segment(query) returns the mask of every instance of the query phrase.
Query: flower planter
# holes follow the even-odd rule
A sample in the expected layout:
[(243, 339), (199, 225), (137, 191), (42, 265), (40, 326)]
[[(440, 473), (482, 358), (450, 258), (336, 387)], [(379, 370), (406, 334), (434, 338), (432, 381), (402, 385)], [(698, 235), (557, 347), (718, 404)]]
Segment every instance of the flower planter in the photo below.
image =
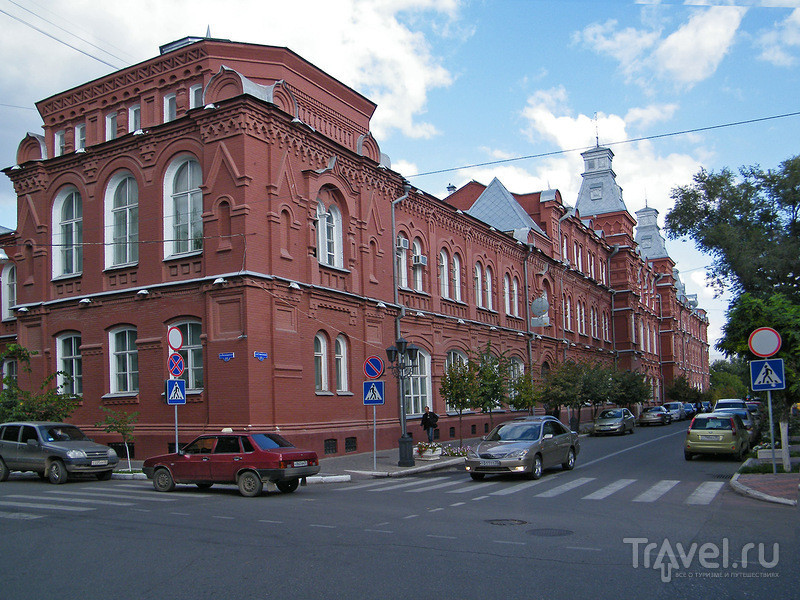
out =
[(441, 447), (437, 448), (425, 450), (421, 453), (417, 452), (414, 457), (419, 460), (424, 460), (428, 461), (441, 459), (442, 455), (442, 448)]

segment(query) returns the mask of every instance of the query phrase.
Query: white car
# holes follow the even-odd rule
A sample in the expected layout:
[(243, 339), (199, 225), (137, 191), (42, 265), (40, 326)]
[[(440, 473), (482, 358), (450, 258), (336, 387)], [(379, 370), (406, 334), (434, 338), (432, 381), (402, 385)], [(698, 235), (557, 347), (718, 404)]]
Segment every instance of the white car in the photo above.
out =
[(680, 421), (685, 419), (686, 415), (684, 407), (682, 403), (677, 401), (675, 402), (668, 402), (663, 405), (666, 410), (670, 413), (673, 421)]
[(745, 401), (740, 399), (718, 399), (714, 407), (715, 411), (723, 409), (732, 409), (747, 410), (747, 405)]

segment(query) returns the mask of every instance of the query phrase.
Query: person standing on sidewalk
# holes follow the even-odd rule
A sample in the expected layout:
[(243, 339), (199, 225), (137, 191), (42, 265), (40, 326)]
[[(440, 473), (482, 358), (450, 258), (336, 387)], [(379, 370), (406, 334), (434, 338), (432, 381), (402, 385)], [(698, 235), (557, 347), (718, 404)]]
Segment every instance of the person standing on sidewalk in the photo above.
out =
[(434, 441), (434, 432), (437, 427), (437, 423), (439, 418), (437, 414), (431, 411), (429, 407), (425, 405), (424, 409), (424, 413), (421, 420), (421, 424), (424, 430), (426, 431), (429, 443)]

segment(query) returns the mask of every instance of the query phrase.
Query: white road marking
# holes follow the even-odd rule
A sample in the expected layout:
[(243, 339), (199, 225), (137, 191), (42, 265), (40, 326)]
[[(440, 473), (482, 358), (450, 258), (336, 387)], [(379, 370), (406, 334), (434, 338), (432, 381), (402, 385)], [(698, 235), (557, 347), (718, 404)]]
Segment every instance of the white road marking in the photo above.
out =
[(0, 518), (15, 520), (32, 520), (42, 518), (45, 516), (43, 515), (36, 515), (25, 513), (16, 513), (6, 512), (0, 511)]
[(701, 505), (707, 505), (713, 500), (725, 484), (725, 482), (704, 482), (692, 493), (686, 501), (686, 504)]
[(529, 481), (522, 483), (517, 484), (494, 492), (490, 492), (490, 495), (507, 495), (518, 492), (543, 483), (547, 481), (552, 481), (553, 477), (546, 479), (541, 479), (533, 481)]
[(32, 509), (47, 509), (80, 512), (93, 511), (98, 509), (91, 507), (78, 507), (61, 505), (37, 503), (33, 503), (9, 501), (0, 501), (0, 505), (5, 506), (9, 506), (22, 507)]
[(356, 485), (344, 487), (334, 488), (338, 491), (348, 491), (368, 488), (377, 486), (386, 485), (388, 481), (384, 480), (379, 481), (367, 483)]
[(407, 487), (416, 486), (425, 484), (427, 480), (415, 480), (409, 482), (391, 485), (377, 489), (371, 489), (367, 491), (372, 492), (380, 492), (392, 490), (399, 489)]
[(661, 480), (643, 493), (632, 500), (635, 502), (653, 502), (659, 499), (676, 485), (680, 482), (676, 480)]
[(421, 488), (409, 490), (406, 490), (406, 493), (418, 493), (441, 488), (448, 487), (462, 483), (459, 479), (454, 481), (448, 481), (440, 483), (434, 484)]
[(635, 479), (620, 479), (582, 498), (588, 500), (599, 500), (604, 499), (616, 492), (628, 486), (636, 481)]
[[(63, 502), (94, 504), (114, 506), (130, 506), (134, 503), (126, 502), (120, 502), (87, 498), (45, 498), (48, 500)], [(40, 500), (45, 499), (41, 496), (33, 495), (8, 495), (7, 498), (14, 498), (25, 499)]]
[(537, 494), (537, 497), (542, 497), (551, 498), (586, 484), (596, 479), (594, 478), (579, 478), (561, 485), (544, 492)]

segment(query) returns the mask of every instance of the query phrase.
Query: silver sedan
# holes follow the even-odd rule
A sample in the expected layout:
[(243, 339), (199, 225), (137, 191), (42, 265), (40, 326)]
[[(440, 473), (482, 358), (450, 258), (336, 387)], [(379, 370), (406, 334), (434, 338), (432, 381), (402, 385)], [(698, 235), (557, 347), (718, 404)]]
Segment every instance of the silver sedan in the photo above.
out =
[(521, 474), (531, 479), (539, 479), (546, 468), (558, 465), (567, 470), (574, 468), (576, 457), (580, 449), (579, 436), (565, 427), (562, 423), (553, 417), (530, 417), (506, 422), (496, 427), (476, 446), (469, 448), (464, 466), (474, 480), (483, 479), (486, 474)]

